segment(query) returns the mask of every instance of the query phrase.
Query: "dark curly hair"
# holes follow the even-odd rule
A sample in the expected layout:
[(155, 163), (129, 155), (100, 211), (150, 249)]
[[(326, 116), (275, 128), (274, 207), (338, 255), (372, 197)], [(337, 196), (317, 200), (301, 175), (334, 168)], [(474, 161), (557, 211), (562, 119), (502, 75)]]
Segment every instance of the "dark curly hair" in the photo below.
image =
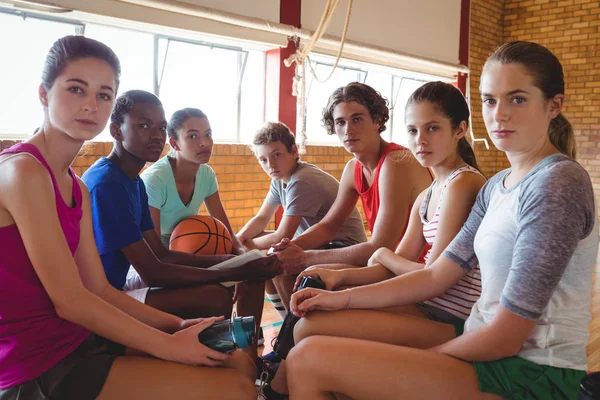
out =
[(124, 117), (134, 106), (134, 105), (139, 103), (144, 104), (152, 104), (162, 106), (162, 102), (154, 94), (141, 90), (130, 90), (118, 97), (115, 103), (111, 116), (111, 122), (120, 126), (124, 123)]
[(336, 89), (329, 98), (327, 105), (322, 112), (322, 125), (326, 128), (329, 135), (335, 134), (335, 127), (333, 117), (333, 111), (338, 104), (344, 102), (356, 102), (364, 106), (368, 109), (371, 119), (380, 125), (379, 132), (380, 133), (386, 130), (386, 124), (389, 119), (389, 115), (388, 100), (373, 88), (365, 84), (358, 82), (353, 82), (345, 86)]

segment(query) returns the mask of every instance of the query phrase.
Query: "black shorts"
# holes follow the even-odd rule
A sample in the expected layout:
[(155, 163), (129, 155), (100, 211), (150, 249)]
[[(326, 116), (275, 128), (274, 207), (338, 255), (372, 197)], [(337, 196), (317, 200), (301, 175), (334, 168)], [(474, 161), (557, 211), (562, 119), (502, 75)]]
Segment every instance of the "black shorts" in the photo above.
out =
[(0, 400), (93, 400), (98, 396), (104, 384), (115, 359), (125, 354), (125, 347), (97, 335), (92, 334), (74, 351), (50, 369), (37, 378), (6, 389), (0, 389)]

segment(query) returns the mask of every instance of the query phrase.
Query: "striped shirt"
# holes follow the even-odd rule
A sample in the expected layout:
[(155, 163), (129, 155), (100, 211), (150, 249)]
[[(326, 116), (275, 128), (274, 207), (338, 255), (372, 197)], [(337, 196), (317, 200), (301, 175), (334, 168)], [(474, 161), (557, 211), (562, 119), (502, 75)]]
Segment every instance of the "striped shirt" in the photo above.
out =
[[(466, 319), (470, 314), (473, 305), (481, 295), (481, 277), (478, 265), (467, 274), (454, 286), (441, 296), (426, 301), (423, 303), (440, 308), (462, 319)], [(440, 206), (442, 203), (444, 192), (447, 186), (455, 177), (464, 172), (469, 172), (481, 175), (478, 170), (468, 165), (462, 165), (451, 173), (446, 180), (441, 190), (438, 202), (434, 215), (429, 222), (427, 219), (427, 212), (432, 193), (432, 190), (437, 181), (434, 181), (427, 191), (420, 207), (419, 213), (423, 227), (423, 234), (426, 241), (430, 248), (425, 257), (425, 263), (429, 259), (431, 251), (436, 235), (440, 217)]]

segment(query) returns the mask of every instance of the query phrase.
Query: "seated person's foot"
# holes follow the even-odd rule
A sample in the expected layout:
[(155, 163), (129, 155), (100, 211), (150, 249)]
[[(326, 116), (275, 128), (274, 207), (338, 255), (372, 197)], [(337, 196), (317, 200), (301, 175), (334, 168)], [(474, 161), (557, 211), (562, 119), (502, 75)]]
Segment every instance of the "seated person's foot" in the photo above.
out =
[(257, 369), (257, 381), (261, 382), (265, 384), (269, 384), (275, 375), (279, 367), (279, 362), (272, 362), (267, 360), (262, 357), (260, 357), (255, 360), (255, 364)]
[(273, 351), (261, 357), (261, 358), (266, 361), (273, 363), (279, 363), (282, 361), (280, 357)]

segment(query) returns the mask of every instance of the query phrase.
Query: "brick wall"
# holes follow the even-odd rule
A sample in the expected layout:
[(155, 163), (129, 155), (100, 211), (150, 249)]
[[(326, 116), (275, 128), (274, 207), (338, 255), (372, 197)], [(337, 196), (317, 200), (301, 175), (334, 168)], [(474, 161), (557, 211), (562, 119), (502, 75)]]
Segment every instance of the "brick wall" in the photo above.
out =
[(600, 199), (600, 0), (531, 0), (525, 1), (505, 0), (504, 29), (504, 37), (505, 41), (518, 40), (527, 40), (539, 43), (547, 47), (557, 55), (563, 66), (565, 75), (566, 97), (564, 113), (574, 127), (577, 144), (577, 159), (591, 175), (597, 199)]
[[(487, 137), (481, 114), (481, 103), (478, 88), (482, 65), (491, 51), (502, 42), (517, 40), (525, 40), (537, 42), (547, 47), (557, 55), (564, 68), (566, 82), (566, 100), (564, 114), (572, 124), (576, 135), (578, 155), (577, 159), (589, 173), (593, 182), (597, 198), (600, 198), (600, 1), (596, 0), (472, 0), (470, 48), (470, 100), (473, 116), (473, 130), (476, 137)], [(475, 149), (483, 170), (488, 177), (509, 165), (503, 153), (493, 149), (487, 152), (483, 145), (478, 143)]]
[(503, 43), (503, 17), (505, 0), (471, 0), (470, 48), (470, 62), (469, 95), (472, 117), (472, 128), (475, 138), (486, 138), (490, 146), (490, 150), (487, 150), (482, 142), (476, 142), (474, 148), (482, 172), (489, 178), (499, 171), (509, 166), (508, 161), (503, 153), (496, 149), (488, 136), (484, 123), (481, 111), (482, 106), (479, 88), (482, 68), (489, 54), (497, 47)]
[[(249, 219), (257, 213), (265, 197), (270, 185), (270, 179), (261, 168), (248, 146), (240, 144), (215, 144), (210, 162), (210, 165), (217, 175), (220, 195), (234, 231), (239, 231)], [(319, 146), (307, 146), (307, 155), (302, 156), (302, 160), (316, 165), (340, 180), (346, 162), (353, 157), (341, 147)], [(112, 142), (88, 142), (82, 149), (73, 164), (73, 168), (80, 177), (98, 158), (109, 154), (113, 146)], [(4, 149), (14, 145), (17, 141), (3, 140), (0, 147)], [(274, 223), (272, 222), (268, 229), (274, 229)], [(206, 212), (203, 208), (201, 212)]]

